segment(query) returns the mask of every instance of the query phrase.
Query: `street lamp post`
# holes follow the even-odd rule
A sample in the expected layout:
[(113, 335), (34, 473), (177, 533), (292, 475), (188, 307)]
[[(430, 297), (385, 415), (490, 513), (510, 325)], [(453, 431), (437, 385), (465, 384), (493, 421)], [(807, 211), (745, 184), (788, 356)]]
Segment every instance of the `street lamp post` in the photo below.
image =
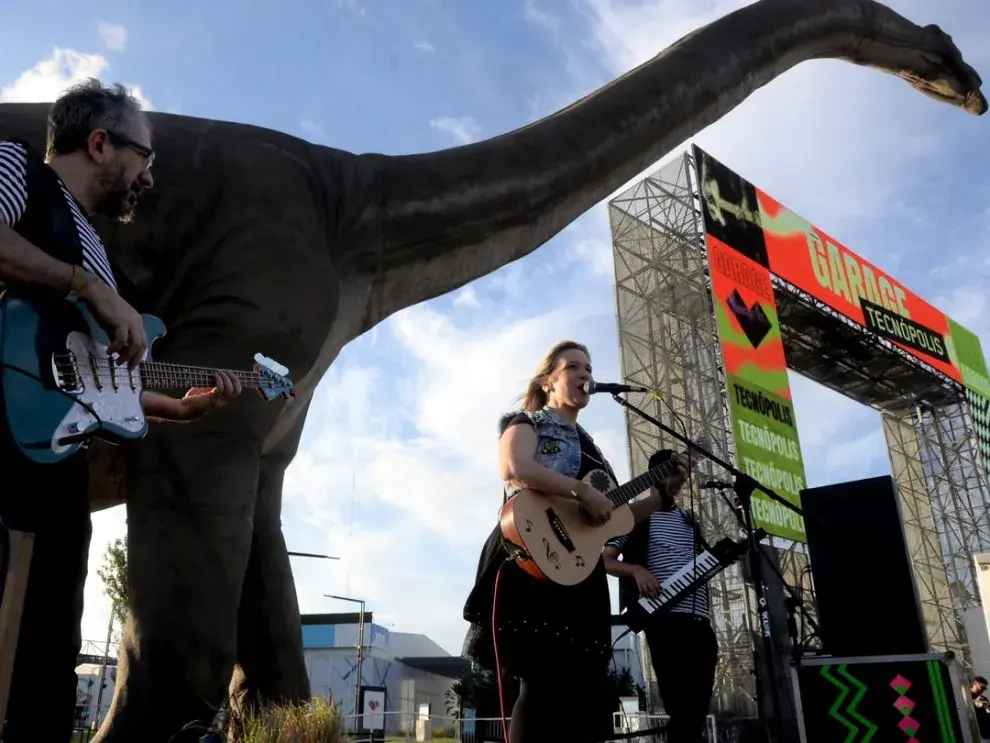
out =
[(355, 690), (354, 711), (355, 719), (359, 714), (358, 708), (360, 691), (362, 679), (364, 636), (365, 600), (341, 596), (327, 594), (325, 597), (359, 604), (358, 640), (357, 649), (356, 681)]
[(339, 560), (340, 558), (336, 556), (331, 556), (320, 554), (313, 553), (295, 552), (289, 551), (287, 554), (290, 556), (325, 559), (332, 560)]

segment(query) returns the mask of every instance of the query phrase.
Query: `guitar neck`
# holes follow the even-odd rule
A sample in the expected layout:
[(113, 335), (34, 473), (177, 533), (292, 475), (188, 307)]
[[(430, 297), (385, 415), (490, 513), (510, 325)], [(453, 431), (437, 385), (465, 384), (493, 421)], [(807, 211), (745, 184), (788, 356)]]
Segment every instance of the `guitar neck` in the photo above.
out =
[(674, 469), (674, 463), (668, 463), (638, 476), (626, 483), (606, 493), (617, 507), (623, 505), (652, 486), (659, 486)]
[(634, 478), (628, 482), (604, 494), (610, 498), (616, 507), (622, 506), (632, 499), (652, 486), (659, 486), (675, 469), (679, 465), (679, 460), (675, 458)]
[(261, 377), (256, 371), (220, 370), (212, 368), (160, 362), (147, 361), (140, 364), (142, 384), (147, 389), (165, 390), (186, 389), (193, 387), (215, 387), (215, 376), (218, 370), (238, 379), (245, 387), (258, 387), (261, 383)]

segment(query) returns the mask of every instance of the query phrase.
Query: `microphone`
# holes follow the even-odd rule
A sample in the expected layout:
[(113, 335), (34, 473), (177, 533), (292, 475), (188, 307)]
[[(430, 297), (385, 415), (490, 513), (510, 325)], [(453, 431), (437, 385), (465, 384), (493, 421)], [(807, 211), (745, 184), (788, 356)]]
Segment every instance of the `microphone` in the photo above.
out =
[(731, 483), (716, 480), (700, 479), (698, 486), (699, 489), (731, 489), (735, 486)]
[(639, 392), (648, 392), (647, 388), (640, 386), (617, 383), (602, 383), (590, 380), (583, 385), (584, 390), (587, 394), (606, 393), (614, 394), (618, 393)]

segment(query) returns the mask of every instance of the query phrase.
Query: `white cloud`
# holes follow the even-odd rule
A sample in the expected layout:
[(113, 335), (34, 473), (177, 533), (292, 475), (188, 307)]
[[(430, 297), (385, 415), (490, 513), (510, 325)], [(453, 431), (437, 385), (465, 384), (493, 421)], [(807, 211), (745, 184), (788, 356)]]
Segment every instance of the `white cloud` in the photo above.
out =
[(526, 0), (523, 7), (524, 17), (529, 21), (553, 33), (557, 32), (559, 28), (559, 20), (554, 16), (548, 13), (534, 0)]
[(459, 144), (468, 144), (478, 140), (481, 130), (480, 126), (472, 117), (467, 116), (463, 117), (441, 117), (432, 119), (428, 122), (432, 127), (451, 136)]
[(476, 290), (473, 285), (468, 285), (459, 291), (454, 297), (453, 302), (456, 307), (476, 308), (481, 306)]
[(337, 7), (343, 10), (362, 16), (366, 15), (366, 10), (362, 3), (358, 0), (335, 0)]
[(614, 266), (613, 249), (609, 239), (607, 215), (600, 209), (587, 219), (578, 224), (582, 229), (580, 234), (575, 232), (567, 247), (566, 259), (576, 262), (582, 265), (594, 275), (611, 281), (614, 280)]
[(300, 121), (300, 130), (308, 137), (315, 140), (321, 139), (325, 137), (325, 129), (322, 123), (311, 119), (304, 119)]
[(428, 41), (422, 40), (418, 41), (413, 45), (415, 49), (428, 53), (432, 53), (436, 51), (436, 49), (434, 45)]
[[(106, 58), (98, 54), (86, 53), (55, 47), (51, 56), (42, 60), (24, 72), (12, 84), (0, 86), (0, 102), (52, 102), (69, 87), (88, 78), (103, 78), (110, 65)], [(152, 110), (152, 104), (139, 85), (128, 85), (129, 90), (141, 103), (146, 110)]]
[(97, 28), (107, 50), (112, 51), (121, 52), (125, 51), (127, 42), (127, 29), (121, 25), (117, 25), (104, 22), (101, 22)]

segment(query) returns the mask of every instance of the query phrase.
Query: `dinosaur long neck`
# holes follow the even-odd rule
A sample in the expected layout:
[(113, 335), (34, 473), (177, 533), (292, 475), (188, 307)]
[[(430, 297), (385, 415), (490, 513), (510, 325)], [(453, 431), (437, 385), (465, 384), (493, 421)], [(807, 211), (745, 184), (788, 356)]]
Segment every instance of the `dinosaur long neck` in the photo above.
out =
[[(840, 55), (840, 35), (857, 24), (828, 10), (828, 3), (787, 0), (761, 0), (689, 34), (646, 63), (572, 105), (536, 123), (486, 141), (439, 152), (397, 157), (364, 154), (344, 172), (355, 191), (345, 220), (353, 220), (347, 265), (374, 276), (377, 283), (363, 306), (341, 309), (361, 316), (362, 330), (404, 307), (451, 290), (533, 251), (602, 199), (696, 133), (729, 112), (753, 92), (804, 59)], [(324, 149), (326, 163), (340, 167), (340, 152)]]
[[(858, 24), (828, 16), (817, 0), (763, 0), (716, 21), (683, 38), (640, 67), (551, 116), (507, 134), (463, 147), (410, 156), (363, 155), (356, 157), (332, 148), (314, 147), (314, 157), (332, 196), (343, 292), (338, 316), (313, 368), (299, 382), (300, 389), (312, 389), (344, 344), (399, 310), (450, 291), (532, 252), (601, 200), (684, 141), (730, 111), (753, 92), (804, 59), (839, 55), (833, 37)], [(289, 410), (272, 436), (282, 436), (302, 409)]]

